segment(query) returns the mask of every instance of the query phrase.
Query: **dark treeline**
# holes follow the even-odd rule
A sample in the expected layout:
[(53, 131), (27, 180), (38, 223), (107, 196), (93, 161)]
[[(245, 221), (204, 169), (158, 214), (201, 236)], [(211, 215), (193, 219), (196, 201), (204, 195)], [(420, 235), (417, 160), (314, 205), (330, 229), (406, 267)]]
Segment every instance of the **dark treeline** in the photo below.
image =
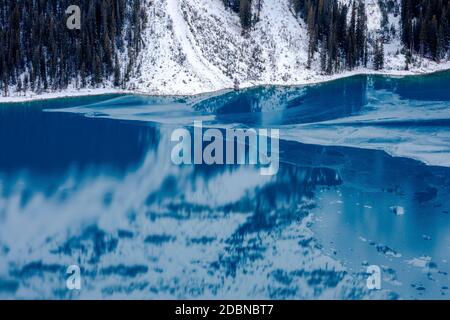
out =
[[(136, 56), (142, 46), (140, 35), (145, 23), (145, 15), (141, 0), (29, 0), (0, 0), (0, 87), (6, 96), (9, 85), (15, 85), (18, 90), (31, 90), (36, 91), (65, 88), (74, 80), (77, 87), (96, 86), (109, 79), (118, 87), (126, 80), (136, 60)], [(81, 30), (71, 30), (67, 28), (66, 21), (69, 16), (65, 12), (70, 5), (78, 5), (81, 9)]]
[[(307, 67), (310, 68), (315, 56), (320, 54), (320, 62), (322, 71), (330, 74), (347, 69), (352, 69), (359, 66), (366, 66), (368, 61), (367, 38), (367, 20), (364, 1), (358, 0), (353, 1), (349, 7), (348, 6), (339, 4), (337, 0), (290, 0), (295, 14), (299, 15), (306, 23), (308, 27), (309, 38), (308, 59)], [(259, 9), (262, 1), (257, 0), (223, 0), (224, 4), (232, 10), (239, 14), (243, 30), (247, 30), (251, 28), (252, 24), (259, 20)], [(347, 18), (350, 13), (351, 18), (348, 22)]]
[[(291, 0), (292, 7), (295, 14), (299, 15), (307, 24), (309, 37), (308, 60), (307, 65), (308, 69), (318, 55), (322, 71), (330, 74), (362, 66), (366, 67), (370, 59), (375, 70), (383, 69), (384, 63), (384, 44), (390, 41), (392, 37), (401, 36), (407, 57), (405, 66), (407, 69), (413, 54), (433, 59), (437, 61), (447, 57), (450, 52), (450, 0), (401, 0), (401, 6), (398, 6), (396, 1), (390, 0), (378, 0), (382, 15), (382, 20), (379, 31), (370, 38), (367, 32), (367, 18), (365, 12), (365, 2), (361, 0), (349, 1), (349, 5), (340, 4), (339, 0)], [(223, 0), (224, 4), (235, 12), (239, 14), (243, 30), (248, 31), (253, 24), (259, 20), (259, 12), (251, 12), (260, 9), (261, 1), (257, 0)], [(401, 34), (398, 34), (394, 25), (389, 25), (388, 13), (392, 13), (396, 16), (400, 15), (401, 10)], [(369, 42), (371, 50), (368, 50)]]
[(431, 58), (437, 61), (443, 58), (448, 54), (450, 42), (450, 0), (401, 0), (402, 14), (401, 13), (402, 26), (402, 40), (405, 47), (409, 52), (409, 54), (414, 53)]
[[(309, 36), (308, 61), (308, 67), (310, 67), (316, 53), (320, 54), (321, 70), (329, 74), (341, 71), (347, 69), (352, 69), (359, 66), (366, 66), (368, 61), (367, 38), (367, 19), (364, 1), (358, 0), (353, 1), (349, 6), (339, 4), (337, 0), (292, 0), (294, 9), (304, 20), (307, 23)], [(350, 14), (350, 20), (346, 19)]]

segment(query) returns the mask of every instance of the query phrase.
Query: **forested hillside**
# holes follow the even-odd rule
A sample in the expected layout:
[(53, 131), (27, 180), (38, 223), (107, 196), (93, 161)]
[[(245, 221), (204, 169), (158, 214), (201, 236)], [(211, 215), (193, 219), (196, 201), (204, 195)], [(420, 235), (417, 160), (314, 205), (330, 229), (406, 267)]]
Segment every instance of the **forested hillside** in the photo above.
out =
[[(0, 86), (6, 96), (10, 85), (15, 85), (17, 90), (30, 90), (34, 91), (62, 89), (68, 86), (73, 81), (77, 87), (96, 86), (111, 80), (115, 86), (120, 86), (129, 76), (137, 55), (143, 46), (140, 35), (145, 26), (146, 16), (141, 0), (38, 0), (34, 1), (24, 0), (0, 0)], [(67, 15), (65, 11), (71, 5), (78, 5), (81, 10), (81, 30), (69, 30), (66, 26)]]
[[(345, 70), (350, 70), (360, 66), (366, 67), (371, 53), (373, 63), (372, 67), (376, 70), (383, 69), (384, 59), (384, 46), (397, 32), (394, 25), (389, 25), (388, 13), (393, 13), (396, 18), (401, 11), (401, 37), (404, 48), (399, 48), (406, 52), (408, 58), (404, 68), (408, 68), (412, 53), (438, 61), (446, 58), (449, 52), (450, 40), (450, 5), (448, 0), (377, 0), (382, 16), (382, 20), (379, 27), (379, 32), (370, 39), (367, 34), (367, 18), (365, 4), (365, 0), (291, 0), (292, 8), (306, 23), (309, 36), (308, 57), (307, 69), (311, 67), (311, 63), (316, 54), (320, 55), (320, 69), (330, 75)], [(243, 29), (247, 29), (259, 21), (258, 11), (262, 0), (223, 0), (226, 5), (240, 15), (241, 22)], [(370, 53), (368, 47), (372, 47), (372, 51)]]
[(409, 54), (414, 53), (431, 58), (438, 61), (445, 58), (448, 55), (450, 42), (450, 2), (447, 0), (402, 0), (401, 16), (402, 26), (402, 40), (405, 47)]
[[(450, 41), (450, 0), (157, 0), (16, 0), (0, 0), (0, 89), (4, 96), (28, 92), (49, 92), (69, 88), (123, 88), (161, 94), (188, 94), (229, 88), (235, 85), (278, 84), (295, 84), (321, 80), (330, 75), (357, 70), (405, 71), (438, 69), (437, 64), (448, 61)], [(66, 8), (74, 4), (81, 8), (81, 30), (71, 30), (66, 27)]]

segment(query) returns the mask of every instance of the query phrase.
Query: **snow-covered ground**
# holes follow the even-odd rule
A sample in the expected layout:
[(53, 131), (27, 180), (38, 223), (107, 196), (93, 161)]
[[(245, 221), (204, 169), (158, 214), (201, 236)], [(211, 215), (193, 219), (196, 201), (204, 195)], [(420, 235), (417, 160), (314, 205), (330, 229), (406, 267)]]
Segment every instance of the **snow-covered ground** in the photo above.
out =
[[(255, 15), (259, 15), (259, 20), (247, 36), (242, 34), (238, 16), (224, 7), (221, 0), (161, 0), (149, 10), (149, 26), (143, 38), (148, 45), (141, 56), (142, 71), (139, 77), (132, 81), (132, 87), (141, 92), (168, 95), (190, 95), (233, 88), (235, 79), (239, 82), (241, 87), (260, 85), (300, 85), (324, 81), (364, 73), (376, 73), (372, 70), (363, 68), (330, 76), (321, 74), (318, 53), (311, 69), (306, 69), (308, 41), (307, 29), (303, 20), (295, 15), (288, 0), (262, 0), (262, 9), (259, 13), (254, 9)], [(432, 72), (450, 68), (450, 63), (438, 63), (424, 59), (405, 72), (405, 57), (400, 53), (401, 45), (397, 36), (385, 47), (386, 53), (385, 70), (377, 73), (397, 75), (411, 75)], [(369, 33), (375, 37), (381, 23), (381, 12), (377, 0), (366, 0)], [(399, 17), (389, 14), (389, 25), (394, 25), (399, 36)]]
[[(400, 76), (434, 72), (450, 68), (450, 62), (437, 63), (427, 59), (415, 59), (416, 63), (405, 70), (405, 58), (401, 51), (399, 17), (389, 12), (389, 26), (393, 25), (397, 31), (395, 36), (385, 46), (385, 69), (378, 73), (368, 67), (329, 76), (321, 73), (318, 53), (311, 68), (306, 69), (308, 40), (307, 28), (303, 20), (295, 15), (288, 0), (262, 0), (262, 7), (260, 12), (254, 9), (255, 16), (259, 16), (259, 20), (248, 34), (242, 34), (239, 17), (230, 10), (226, 10), (221, 0), (160, 0), (147, 2), (148, 23), (143, 35), (144, 48), (138, 58), (137, 68), (125, 91), (114, 89), (111, 84), (107, 84), (101, 89), (88, 89), (78, 90), (74, 88), (56, 92), (47, 92), (39, 95), (31, 94), (15, 93), (12, 87), (10, 97), (0, 97), (0, 102), (7, 102), (91, 94), (127, 92), (155, 95), (191, 95), (233, 88), (236, 80), (242, 88), (260, 85), (300, 85), (325, 81), (358, 74), (377, 73)], [(382, 16), (378, 0), (366, 0), (369, 34), (375, 39), (380, 29)], [(349, 0), (339, 0), (348, 4)]]
[(10, 96), (6, 97), (0, 96), (0, 103), (11, 103), (41, 100), (55, 99), (60, 98), (86, 96), (100, 95), (111, 94), (134, 93), (128, 90), (122, 90), (110, 87), (112, 88), (94, 88), (76, 89), (76, 88), (61, 90), (57, 91), (45, 92), (39, 94), (29, 91), (26, 94), (22, 93), (14, 93)]

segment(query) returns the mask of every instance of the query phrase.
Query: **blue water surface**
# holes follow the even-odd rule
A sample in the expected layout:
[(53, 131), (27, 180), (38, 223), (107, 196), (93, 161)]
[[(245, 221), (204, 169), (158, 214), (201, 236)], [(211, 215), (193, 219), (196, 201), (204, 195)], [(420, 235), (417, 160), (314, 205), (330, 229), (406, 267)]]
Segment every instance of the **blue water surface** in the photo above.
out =
[[(441, 73), (427, 76), (399, 78), (359, 76), (317, 85), (297, 87), (262, 87), (190, 97), (157, 97), (118, 95), (68, 98), (16, 104), (0, 104), (0, 297), (10, 299), (96, 299), (100, 298), (155, 299), (448, 299), (450, 280), (450, 170), (449, 131), (450, 73)], [(280, 128), (280, 170), (276, 176), (262, 176), (257, 166), (239, 166), (173, 165), (170, 156), (172, 145), (170, 135), (175, 128), (192, 126), (194, 120), (202, 120), (205, 126), (222, 128), (231, 127)], [(66, 288), (67, 267), (75, 264), (81, 267), (82, 289), (73, 291)], [(378, 265), (382, 272), (381, 290), (369, 290), (366, 285), (368, 265)]]

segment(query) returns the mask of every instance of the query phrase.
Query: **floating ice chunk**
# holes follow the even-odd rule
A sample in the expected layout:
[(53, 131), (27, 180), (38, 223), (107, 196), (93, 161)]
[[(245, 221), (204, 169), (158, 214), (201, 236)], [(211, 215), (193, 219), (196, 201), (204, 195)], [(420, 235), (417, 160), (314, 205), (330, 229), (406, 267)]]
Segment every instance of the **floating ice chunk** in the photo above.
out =
[(391, 210), (394, 214), (399, 215), (404, 215), (405, 213), (405, 209), (403, 207), (399, 206), (394, 206), (390, 207)]
[(406, 260), (407, 263), (415, 267), (422, 268), (426, 267), (427, 264), (431, 261), (431, 257), (427, 256), (422, 256), (418, 258), (414, 258), (410, 260)]

